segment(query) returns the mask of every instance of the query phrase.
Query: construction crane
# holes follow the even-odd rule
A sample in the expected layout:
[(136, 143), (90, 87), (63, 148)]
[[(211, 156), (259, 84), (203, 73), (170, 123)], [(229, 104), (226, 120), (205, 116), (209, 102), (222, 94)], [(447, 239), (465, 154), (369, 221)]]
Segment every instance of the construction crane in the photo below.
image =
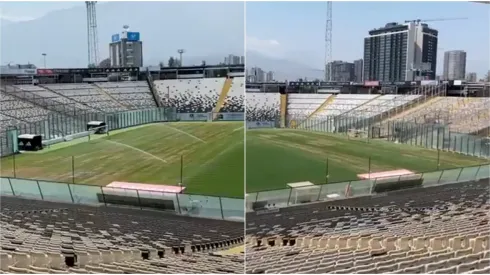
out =
[(331, 81), (332, 77), (331, 63), (332, 61), (332, 1), (327, 1), (327, 12), (326, 16), (325, 37), (325, 64), (324, 69), (325, 81)]
[(96, 67), (98, 64), (98, 37), (97, 26), (96, 5), (97, 1), (86, 1), (87, 19), (87, 32), (88, 54), (88, 67)]
[(447, 18), (429, 19), (421, 19), (409, 20), (405, 20), (405, 24), (406, 23), (415, 22), (413, 23), (428, 22), (445, 21), (462, 20), (466, 20), (469, 18), (463, 17), (459, 18)]

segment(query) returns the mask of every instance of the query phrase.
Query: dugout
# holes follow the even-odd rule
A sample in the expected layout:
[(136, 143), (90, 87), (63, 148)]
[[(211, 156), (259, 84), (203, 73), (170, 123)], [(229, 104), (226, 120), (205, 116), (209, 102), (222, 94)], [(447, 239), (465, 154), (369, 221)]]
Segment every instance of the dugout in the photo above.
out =
[(95, 134), (103, 134), (107, 133), (107, 127), (105, 122), (101, 121), (91, 121), (87, 123), (87, 131), (94, 131)]
[(27, 134), (23, 134), (18, 136), (17, 141), (18, 139), (18, 146), (20, 150), (29, 151), (36, 151), (41, 150), (43, 149), (42, 140), (42, 136), (40, 135)]

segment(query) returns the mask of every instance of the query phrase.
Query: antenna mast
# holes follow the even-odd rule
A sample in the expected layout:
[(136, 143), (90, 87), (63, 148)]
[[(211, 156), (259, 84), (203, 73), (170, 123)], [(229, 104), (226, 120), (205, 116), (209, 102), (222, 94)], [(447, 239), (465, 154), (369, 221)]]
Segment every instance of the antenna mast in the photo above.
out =
[(332, 79), (331, 65), (332, 59), (332, 1), (327, 1), (327, 14), (326, 19), (325, 40), (325, 81), (331, 81)]
[(88, 67), (94, 67), (98, 65), (98, 37), (97, 26), (96, 5), (97, 1), (86, 1), (87, 19), (87, 31), (88, 53)]

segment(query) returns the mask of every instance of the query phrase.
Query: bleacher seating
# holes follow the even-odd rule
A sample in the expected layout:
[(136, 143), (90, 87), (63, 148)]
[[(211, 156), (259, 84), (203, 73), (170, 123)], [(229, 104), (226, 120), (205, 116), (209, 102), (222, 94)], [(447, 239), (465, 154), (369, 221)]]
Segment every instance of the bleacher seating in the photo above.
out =
[(421, 123), (443, 123), (450, 124), (451, 131), (465, 133), (470, 133), (490, 126), (490, 116), (489, 112), (490, 104), (490, 98), (478, 97), (436, 97), (418, 109), (417, 107), (407, 110), (395, 118), (398, 120)]
[(15, 121), (32, 122), (38, 121), (46, 119), (49, 112), (48, 110), (39, 107), (27, 102), (19, 100), (19, 99), (4, 92), (0, 92), (0, 111), (4, 116), (1, 120), (9, 120), (7, 118), (12, 118), (13, 120), (7, 123), (10, 125), (14, 125)]
[(273, 121), (279, 117), (280, 111), (280, 93), (256, 93), (248, 92), (246, 95), (246, 117), (247, 121)]
[(154, 85), (160, 97), (165, 102), (170, 106), (177, 107), (177, 112), (184, 113), (206, 113), (211, 112), (216, 105), (225, 82), (226, 78), (204, 78), (200, 79), (180, 79), (158, 80), (154, 81)]
[(82, 83), (78, 83), (76, 84), (54, 84), (44, 85), (46, 88), (51, 90), (79, 103), (86, 105), (95, 110), (99, 112), (104, 112), (108, 113), (129, 110), (105, 94), (98, 88), (95, 85)]
[(363, 94), (340, 94), (335, 97), (333, 102), (326, 108), (316, 114), (313, 118), (319, 118), (331, 116), (335, 116), (343, 114), (373, 99), (379, 95)]
[(290, 117), (299, 118), (306, 118), (314, 113), (332, 94), (289, 94), (288, 99), (287, 112)]
[(59, 103), (59, 105), (65, 105), (67, 110), (73, 110), (72, 114), (73, 113), (95, 112), (95, 110), (84, 104), (79, 103), (73, 100), (55, 93), (49, 90), (47, 90), (40, 86), (28, 85), (14, 85), (13, 87), (22, 91), (31, 93), (36, 95), (42, 98), (50, 99), (54, 102)]
[(413, 101), (420, 97), (420, 95), (381, 95), (373, 98), (368, 102), (356, 108), (353, 112), (347, 114), (353, 116), (366, 118), (373, 117), (384, 112), (391, 110), (404, 105)]
[(156, 103), (146, 81), (136, 81), (134, 82), (102, 82), (97, 85), (105, 90), (118, 101), (123, 103), (125, 105), (133, 107), (137, 109), (152, 108), (157, 107)]
[(243, 255), (219, 255), (214, 252), (239, 245), (243, 242), (243, 223), (227, 221), (186, 217), (158, 211), (129, 209), (125, 208), (99, 207), (31, 200), (1, 196), (1, 222), (2, 234), (0, 234), (1, 248), (0, 257), (2, 273), (132, 273), (162, 274), (181, 273), (243, 273)]
[(488, 274), (490, 270), (489, 212), (490, 207), (488, 178), (477, 182), (467, 182), (389, 192), (381, 195), (358, 197), (284, 208), (268, 213), (248, 213), (246, 218), (247, 228), (246, 265), (247, 273), (331, 273), (340, 274), (355, 273), (359, 274), (392, 273), (398, 274), (409, 273), (457, 273)]
[(233, 80), (232, 85), (223, 106), (220, 111), (221, 112), (244, 112), (244, 94), (245, 78), (243, 77), (234, 77)]

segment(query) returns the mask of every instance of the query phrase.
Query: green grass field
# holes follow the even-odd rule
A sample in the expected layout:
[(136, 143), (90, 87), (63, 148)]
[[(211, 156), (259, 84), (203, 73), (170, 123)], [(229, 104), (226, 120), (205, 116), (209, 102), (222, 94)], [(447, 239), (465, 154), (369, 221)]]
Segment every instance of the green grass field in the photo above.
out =
[[(84, 138), (55, 145), (38, 152), (17, 155), (15, 161), (15, 173), (18, 178), (26, 178), (68, 182), (72, 182), (72, 156), (74, 156), (75, 183), (99, 185), (103, 186), (115, 181), (173, 185), (180, 183), (181, 171), (181, 154), (183, 158), (183, 185), (187, 187), (186, 193), (243, 198), (244, 159), (243, 140), (244, 131), (242, 122), (186, 123), (185, 122), (153, 124), (113, 131), (108, 135), (93, 135), (91, 140)], [(1, 176), (13, 176), (13, 156), (1, 159)]]
[[(364, 140), (350, 140), (345, 136), (316, 132), (310, 132), (288, 129), (259, 129), (246, 131), (246, 169), (247, 193), (268, 190), (287, 188), (287, 183), (306, 181), (310, 181), (316, 184), (325, 184), (326, 164), (328, 159), (329, 183), (358, 179), (357, 174), (369, 173), (369, 157), (371, 157), (371, 172), (377, 172), (401, 169), (406, 169), (417, 172), (437, 171), (438, 151), (402, 144), (372, 140), (368, 143)], [(440, 169), (444, 169), (469, 166), (488, 163), (488, 160), (446, 152), (440, 152)]]

